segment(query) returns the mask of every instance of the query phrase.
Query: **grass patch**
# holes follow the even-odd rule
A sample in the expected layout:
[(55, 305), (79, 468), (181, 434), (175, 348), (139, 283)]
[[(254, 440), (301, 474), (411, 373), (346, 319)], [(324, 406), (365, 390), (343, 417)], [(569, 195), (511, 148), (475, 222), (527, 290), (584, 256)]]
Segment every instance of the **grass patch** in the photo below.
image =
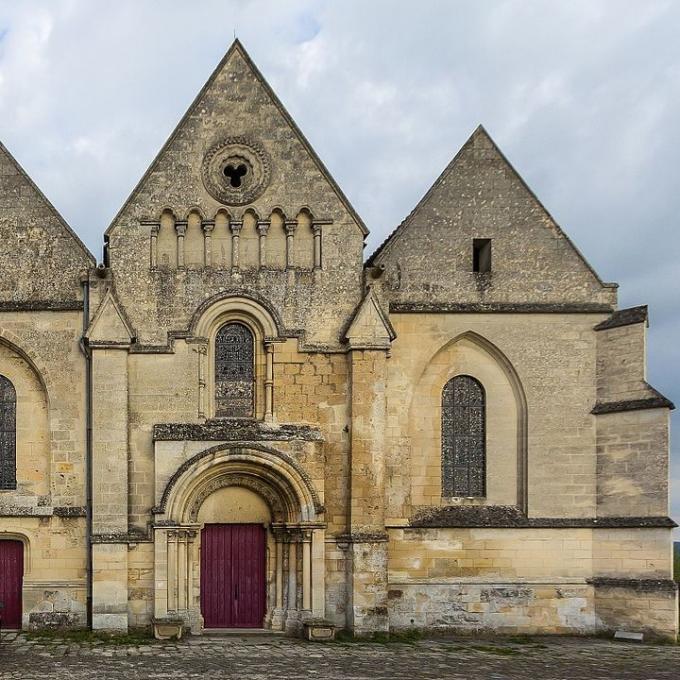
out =
[(519, 650), (507, 647), (501, 647), (485, 645), (475, 645), (471, 648), (477, 651), (480, 651), (503, 656), (515, 656), (520, 655), (523, 653)]
[(143, 629), (129, 631), (127, 634), (114, 634), (101, 631), (93, 631), (85, 629), (78, 630), (46, 630), (30, 631), (26, 633), (27, 639), (49, 643), (59, 643), (63, 642), (96, 645), (124, 646), (145, 645), (156, 642), (150, 631)]

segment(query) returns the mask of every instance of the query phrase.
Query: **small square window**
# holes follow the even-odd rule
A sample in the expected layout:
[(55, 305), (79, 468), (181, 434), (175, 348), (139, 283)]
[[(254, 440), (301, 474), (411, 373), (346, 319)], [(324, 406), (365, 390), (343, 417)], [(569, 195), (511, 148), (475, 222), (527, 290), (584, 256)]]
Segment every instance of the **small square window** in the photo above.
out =
[(487, 273), (491, 271), (491, 239), (473, 239), (473, 256), (472, 271), (478, 273)]

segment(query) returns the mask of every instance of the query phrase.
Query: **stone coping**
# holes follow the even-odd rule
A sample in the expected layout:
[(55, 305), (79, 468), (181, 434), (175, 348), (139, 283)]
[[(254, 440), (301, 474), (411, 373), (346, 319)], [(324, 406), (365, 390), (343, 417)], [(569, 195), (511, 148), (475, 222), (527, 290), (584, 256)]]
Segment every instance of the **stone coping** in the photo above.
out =
[(419, 510), (408, 525), (394, 528), (408, 529), (413, 528), (653, 528), (673, 528), (678, 526), (670, 517), (622, 517), (544, 518), (528, 517), (515, 506), (443, 506), (445, 507)]
[(308, 425), (284, 424), (272, 424), (249, 419), (213, 419), (200, 424), (178, 423), (155, 424), (153, 430), (153, 441), (290, 441), (294, 440), (313, 441), (323, 441), (323, 435), (318, 428)]
[(656, 395), (644, 398), (632, 400), (625, 400), (610, 402), (600, 402), (595, 405), (591, 412), (594, 415), (598, 415), (621, 412), (659, 408), (667, 408), (672, 410), (676, 407), (672, 402), (661, 394), (657, 393)]
[(616, 311), (607, 319), (596, 325), (593, 330), (600, 331), (640, 323), (646, 323), (648, 319), (648, 309), (646, 305), (642, 305)]
[(0, 312), (44, 311), (83, 311), (83, 302), (75, 300), (74, 301), (27, 300), (23, 301), (0, 301)]
[(598, 313), (598, 314), (609, 313), (613, 311), (611, 305), (596, 303), (440, 303), (418, 302), (390, 302), (389, 307), (390, 313), (521, 313), (537, 314), (552, 313), (575, 314)]
[(626, 578), (604, 577), (594, 577), (586, 581), (598, 588), (623, 588), (640, 592), (663, 592), (671, 594), (675, 594), (678, 589), (678, 583), (670, 579), (638, 579)]

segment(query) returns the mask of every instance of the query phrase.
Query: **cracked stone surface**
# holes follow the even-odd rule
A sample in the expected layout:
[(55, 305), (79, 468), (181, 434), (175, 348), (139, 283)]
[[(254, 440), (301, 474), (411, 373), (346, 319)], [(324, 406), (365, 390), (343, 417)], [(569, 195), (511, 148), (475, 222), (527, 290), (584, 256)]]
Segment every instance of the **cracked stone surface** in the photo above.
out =
[(32, 639), (20, 634), (5, 633), (0, 644), (0, 676), (1, 680), (64, 679), (123, 680), (177, 678), (235, 678), (253, 680), (276, 677), (294, 680), (318, 677), (327, 680), (440, 680), (510, 680), (532, 678), (543, 680), (601, 680), (608, 679), (659, 680), (676, 678), (680, 664), (680, 647), (616, 642), (596, 639), (563, 638), (499, 639), (442, 639), (392, 643), (309, 643), (285, 637), (263, 636), (190, 637), (178, 642), (155, 642), (145, 645), (112, 645), (107, 643), (71, 642), (55, 639)]

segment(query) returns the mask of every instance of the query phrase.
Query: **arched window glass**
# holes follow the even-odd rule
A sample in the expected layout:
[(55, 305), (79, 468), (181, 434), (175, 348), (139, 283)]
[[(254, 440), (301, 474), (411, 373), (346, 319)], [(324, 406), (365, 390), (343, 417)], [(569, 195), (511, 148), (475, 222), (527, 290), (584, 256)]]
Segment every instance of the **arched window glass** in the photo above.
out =
[(240, 418), (254, 417), (254, 338), (250, 330), (242, 323), (228, 323), (220, 328), (216, 336), (215, 345), (215, 417)]
[(12, 382), (0, 374), (0, 489), (16, 489), (16, 392)]
[(464, 374), (450, 379), (445, 386), (442, 395), (442, 495), (460, 497), (485, 496), (486, 459), (485, 438), (485, 396), (483, 386), (475, 379)]

